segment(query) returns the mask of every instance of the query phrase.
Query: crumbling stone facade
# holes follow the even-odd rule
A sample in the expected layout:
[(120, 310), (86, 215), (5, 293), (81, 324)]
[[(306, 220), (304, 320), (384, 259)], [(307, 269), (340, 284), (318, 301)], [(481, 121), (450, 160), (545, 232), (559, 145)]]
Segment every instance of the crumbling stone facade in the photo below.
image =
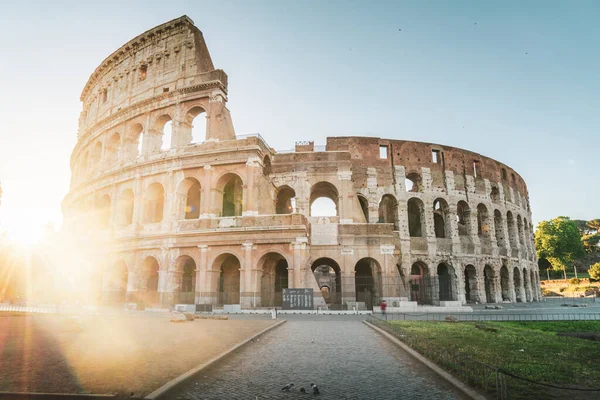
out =
[[(283, 287), (314, 288), (316, 305), (340, 308), (358, 303), (370, 306), (385, 298), (392, 307), (409, 300), (423, 304), (446, 305), (471, 302), (534, 301), (541, 297), (527, 190), (524, 180), (508, 166), (473, 152), (436, 144), (362, 137), (328, 137), (325, 151), (316, 151), (313, 142), (298, 142), (294, 152), (275, 152), (260, 135), (236, 136), (227, 106), (227, 74), (214, 67), (201, 32), (185, 16), (156, 27), (131, 40), (103, 61), (91, 76), (82, 93), (78, 140), (71, 158), (72, 186), (63, 203), (66, 228), (90, 234), (109, 249), (108, 255), (96, 259), (104, 302), (135, 301), (164, 306), (180, 303), (213, 304), (240, 304), (244, 307), (278, 306)], [(310, 206), (323, 197), (334, 204), (334, 216), (316, 216)], [(192, 131), (204, 127), (205, 137), (196, 141)], [(165, 127), (171, 126), (170, 139)]]

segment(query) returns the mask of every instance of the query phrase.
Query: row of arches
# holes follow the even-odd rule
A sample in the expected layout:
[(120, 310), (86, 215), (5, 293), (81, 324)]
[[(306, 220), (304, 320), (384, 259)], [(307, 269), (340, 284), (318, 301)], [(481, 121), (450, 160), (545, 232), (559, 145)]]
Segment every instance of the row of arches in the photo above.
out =
[(445, 263), (440, 263), (437, 267), (435, 273), (431, 273), (428, 266), (422, 262), (415, 262), (411, 268), (410, 285), (411, 291), (410, 295), (412, 300), (422, 304), (430, 304), (440, 301), (459, 301), (460, 283), (464, 289), (464, 302), (470, 303), (523, 302), (529, 302), (538, 300), (537, 288), (539, 284), (539, 278), (535, 272), (526, 268), (513, 267), (511, 279), (508, 266), (504, 265), (498, 270), (490, 265), (486, 264), (481, 272), (473, 264), (466, 264), (459, 275), (452, 265)]
[(85, 176), (89, 173), (111, 167), (122, 161), (132, 160), (141, 156), (156, 153), (174, 148), (201, 143), (205, 140), (207, 125), (204, 108), (197, 106), (193, 106), (186, 111), (183, 118), (175, 123), (171, 114), (165, 113), (160, 115), (147, 125), (137, 122), (125, 127), (123, 132), (117, 131), (95, 141), (84, 150), (76, 166), (77, 176)]

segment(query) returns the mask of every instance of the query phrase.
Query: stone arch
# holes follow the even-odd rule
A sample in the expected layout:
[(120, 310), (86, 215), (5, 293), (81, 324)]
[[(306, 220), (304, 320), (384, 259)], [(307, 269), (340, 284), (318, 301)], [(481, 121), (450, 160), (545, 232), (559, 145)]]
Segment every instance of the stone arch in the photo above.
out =
[(409, 199), (407, 209), (408, 216), (409, 234), (412, 237), (425, 237), (425, 230), (424, 205), (422, 200), (414, 197)]
[(190, 255), (180, 255), (175, 263), (179, 281), (177, 285), (177, 303), (182, 304), (194, 304), (195, 302), (197, 268), (195, 260)]
[(500, 270), (500, 275), (501, 291), (502, 301), (511, 301), (512, 297), (510, 287), (510, 280), (508, 268), (504, 265), (503, 265)]
[(421, 175), (416, 172), (413, 172), (406, 175), (405, 182), (405, 187), (407, 192), (421, 192), (422, 190), (422, 179)]
[(471, 211), (469, 206), (467, 202), (460, 200), (457, 205), (457, 220), (458, 232), (459, 236), (466, 236), (470, 234), (470, 215)]
[(439, 301), (457, 301), (457, 294), (456, 273), (453, 267), (447, 263), (443, 262), (438, 265), (437, 269), (438, 283), (438, 295)]
[(481, 302), (479, 294), (479, 288), (477, 276), (477, 271), (474, 266), (469, 264), (465, 267), (464, 271), (465, 287), (465, 299), (466, 303), (477, 303)]
[(326, 257), (321, 257), (313, 262), (311, 265), (311, 269), (313, 273), (319, 289), (325, 286), (329, 287), (328, 296), (324, 299), (330, 308), (341, 308), (342, 300), (342, 292), (341, 269), (338, 263), (333, 259)]
[(496, 292), (496, 284), (495, 286), (496, 278), (495, 273), (493, 267), (487, 264), (484, 267), (484, 278), (485, 300), (486, 303), (495, 303), (497, 295)]
[(226, 217), (241, 216), (243, 211), (243, 182), (240, 176), (234, 173), (230, 172), (221, 176), (217, 182), (217, 188), (221, 196), (220, 203), (222, 204), (221, 213), (221, 217)]
[(523, 295), (523, 286), (522, 284), (520, 271), (518, 267), (513, 268), (513, 282), (515, 290), (516, 297), (516, 301), (519, 302), (525, 302), (526, 300)]
[(129, 189), (125, 189), (120, 194), (117, 206), (117, 211), (116, 222), (117, 226), (122, 227), (127, 226), (131, 224), (133, 220), (134, 202), (134, 195), (133, 190)]
[(172, 117), (168, 114), (163, 114), (156, 118), (153, 127), (153, 147), (153, 152), (162, 151), (167, 151), (173, 147), (172, 132), (173, 124)]
[(338, 189), (331, 182), (322, 181), (312, 185), (310, 192), (310, 216), (335, 216), (339, 215)]
[(369, 224), (369, 204), (367, 199), (364, 195), (360, 194), (357, 194), (357, 199), (358, 197), (360, 207), (365, 218), (365, 222)]
[(483, 203), (479, 203), (477, 207), (477, 230), (479, 238), (490, 238), (490, 219), (487, 207)]
[(106, 165), (110, 168), (115, 166), (119, 161), (119, 156), (121, 144), (121, 137), (119, 133), (113, 133), (110, 137), (106, 145), (105, 149), (105, 153)]
[(178, 217), (180, 219), (198, 219), (200, 215), (201, 193), (201, 186), (198, 180), (193, 177), (187, 177), (179, 184), (177, 192), (177, 204), (176, 208)]
[(524, 245), (524, 234), (523, 221), (520, 215), (517, 215), (516, 222), (517, 220), (517, 231), (518, 241), (520, 245)]
[(433, 211), (434, 229), (436, 238), (451, 238), (449, 215), (449, 208), (448, 204), (445, 200), (441, 198), (437, 198), (433, 203)]
[(525, 299), (528, 303), (532, 301), (532, 288), (531, 283), (529, 279), (529, 275), (527, 269), (523, 267), (522, 274), (524, 290), (525, 294), (524, 295)]
[(150, 306), (155, 306), (159, 304), (159, 298), (158, 294), (159, 288), (159, 274), (160, 266), (156, 258), (149, 256), (143, 260), (141, 267), (142, 286), (141, 289), (141, 302)]
[(354, 270), (355, 274), (355, 301), (361, 303), (365, 303), (366, 309), (371, 310), (373, 306), (379, 304), (379, 300), (381, 295), (381, 267), (375, 259), (368, 257), (366, 257), (359, 260), (356, 264)]
[(218, 304), (240, 304), (240, 261), (235, 255), (229, 252), (221, 254), (214, 259), (211, 269), (219, 271), (218, 294)]
[(515, 221), (513, 217), (512, 211), (508, 211), (507, 214), (506, 221), (507, 219), (508, 237), (511, 248), (516, 249), (517, 247), (517, 240), (515, 231), (516, 231)]
[(286, 185), (285, 185), (278, 188), (277, 193), (275, 210), (276, 208), (276, 214), (291, 214), (294, 209), (294, 204), (296, 195), (294, 189)]
[(97, 224), (98, 228), (103, 229), (108, 228), (110, 222), (111, 200), (109, 194), (104, 194), (97, 200), (95, 204), (96, 210)]
[(379, 205), (379, 223), (390, 223), (394, 224), (394, 230), (398, 230), (398, 203), (396, 199), (393, 195), (389, 194), (383, 195)]
[(504, 227), (503, 217), (501, 212), (497, 209), (495, 210), (494, 211), (494, 220), (495, 234), (497, 242), (498, 247), (505, 247), (506, 245), (506, 240), (503, 227)]
[(164, 207), (164, 194), (165, 194), (163, 186), (160, 183), (156, 182), (153, 183), (146, 189), (144, 197), (144, 217), (143, 219), (144, 223), (157, 223), (163, 221)]
[(500, 195), (499, 188), (496, 186), (492, 186), (490, 194), (490, 199), (493, 204), (500, 204)]
[(135, 123), (129, 127), (129, 131), (126, 138), (127, 147), (128, 159), (134, 159), (140, 156), (146, 152), (144, 141), (144, 127), (139, 123)]
[(207, 130), (207, 123), (206, 112), (204, 108), (200, 106), (192, 106), (186, 113), (184, 120), (185, 125), (187, 126), (190, 132), (189, 134), (190, 138), (189, 144), (196, 144), (204, 142), (206, 139), (208, 131)]
[(410, 274), (410, 295), (411, 301), (415, 301), (419, 304), (432, 304), (431, 281), (428, 265), (421, 261), (417, 261), (412, 264)]
[(262, 272), (260, 291), (261, 306), (266, 307), (278, 307), (282, 305), (283, 293), (283, 289), (288, 287), (288, 263), (286, 258), (278, 252), (270, 251), (260, 257), (257, 266)]

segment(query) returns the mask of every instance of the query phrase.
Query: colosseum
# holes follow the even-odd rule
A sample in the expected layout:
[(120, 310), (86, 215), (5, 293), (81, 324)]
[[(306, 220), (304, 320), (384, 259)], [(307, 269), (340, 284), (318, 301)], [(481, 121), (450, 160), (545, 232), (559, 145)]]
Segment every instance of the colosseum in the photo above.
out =
[(392, 309), (414, 310), (421, 306), (460, 307), (468, 304), (536, 301), (541, 299), (527, 187), (521, 176), (508, 166), (473, 152), (444, 145), (373, 137), (328, 137), (325, 146), (316, 146), (310, 141), (296, 142), (294, 151), (274, 151), (259, 134), (236, 136), (227, 103), (228, 75), (214, 66), (201, 32), (186, 15), (158, 26), (129, 41), (103, 61), (91, 75), (82, 92), (78, 139), (71, 156), (71, 188), (63, 202), (65, 227), (85, 235), (102, 249), (94, 258), (95, 284), (103, 303), (137, 302), (153, 308), (167, 308), (179, 303), (218, 308), (224, 305), (239, 305), (244, 309), (281, 306), (283, 288), (312, 288), (315, 307), (333, 309), (370, 308), (384, 298)]

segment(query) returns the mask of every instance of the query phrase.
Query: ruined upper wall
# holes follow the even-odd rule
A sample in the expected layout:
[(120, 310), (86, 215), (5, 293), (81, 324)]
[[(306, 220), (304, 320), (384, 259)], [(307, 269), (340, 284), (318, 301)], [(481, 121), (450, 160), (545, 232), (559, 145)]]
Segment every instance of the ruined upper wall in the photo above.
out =
[(201, 32), (186, 15), (155, 27), (132, 39), (105, 59), (91, 75), (82, 92), (81, 97), (83, 108), (79, 122), (79, 134), (80, 138), (96, 123), (132, 105), (172, 91), (210, 81), (220, 81), (223, 91), (227, 86), (227, 75), (221, 70), (215, 70), (207, 47)]
[[(328, 137), (326, 147), (327, 151), (346, 151), (350, 152), (355, 185), (361, 185), (360, 176), (364, 175), (366, 187), (366, 168), (377, 168), (378, 178), (385, 184), (393, 184), (392, 170), (391, 166), (405, 166), (406, 176), (413, 172), (420, 173), (422, 167), (431, 169), (432, 187), (445, 189), (445, 171), (453, 171), (456, 189), (463, 192), (466, 187), (466, 175), (474, 177), (476, 189), (480, 191), (484, 191), (484, 179), (489, 180), (492, 185), (503, 185), (505, 194), (510, 187), (528, 199), (527, 187), (521, 176), (508, 166), (495, 160), (470, 151), (450, 146), (421, 142), (385, 139), (370, 137)], [(384, 145), (387, 149), (387, 158), (380, 158), (380, 149)], [(437, 162), (434, 162), (434, 151), (437, 152)]]

